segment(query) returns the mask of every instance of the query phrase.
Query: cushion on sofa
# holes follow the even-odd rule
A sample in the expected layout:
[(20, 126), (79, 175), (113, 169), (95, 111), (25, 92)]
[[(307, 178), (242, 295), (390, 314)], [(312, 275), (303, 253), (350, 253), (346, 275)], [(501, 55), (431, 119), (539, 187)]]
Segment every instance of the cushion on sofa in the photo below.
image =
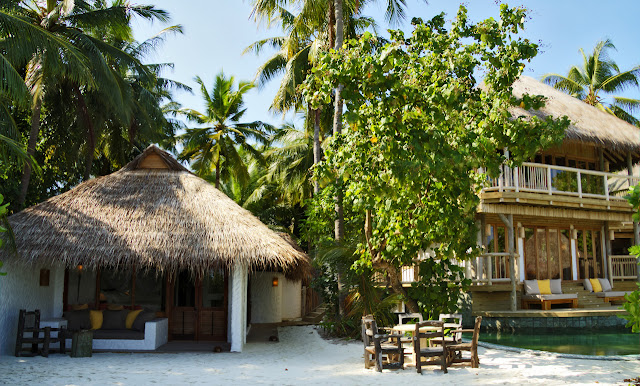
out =
[(610, 282), (606, 279), (599, 278), (598, 280), (600, 283), (603, 292), (612, 291), (612, 288)]
[(589, 279), (590, 282), (593, 290), (593, 292), (603, 292), (602, 289), (602, 287), (599, 280), (597, 279)]
[(588, 292), (593, 292), (593, 288), (589, 279), (584, 279), (584, 286), (585, 290), (590, 291)]
[(98, 330), (94, 330), (93, 339), (115, 339), (138, 340), (144, 340), (144, 333), (142, 332), (124, 329), (125, 330), (107, 330), (102, 329)]
[(71, 331), (87, 330), (91, 328), (91, 321), (88, 308), (83, 310), (71, 311), (67, 311), (63, 313), (63, 318), (67, 320), (67, 329)]
[(103, 323), (103, 312), (100, 310), (90, 310), (89, 313), (91, 324), (91, 328), (92, 330), (96, 330), (101, 328)]
[(128, 312), (127, 310), (104, 310), (103, 313), (103, 321), (101, 329), (108, 330), (122, 330), (126, 329), (126, 319)]
[(524, 281), (524, 285), (525, 293), (528, 295), (536, 295), (540, 294), (540, 291), (538, 285), (538, 281), (536, 280), (526, 280)]
[(551, 294), (560, 294), (564, 293), (562, 291), (561, 279), (552, 279), (551, 281), (550, 279), (550, 284)]
[(610, 291), (606, 292), (599, 292), (595, 295), (601, 298), (608, 297), (622, 297), (626, 295), (627, 294), (632, 293), (632, 291)]
[(529, 300), (558, 300), (563, 299), (561, 300), (567, 299), (565, 300), (577, 299), (579, 295), (575, 294), (551, 294), (545, 295), (539, 294), (537, 295), (524, 295), (523, 294), (522, 299)]
[(133, 310), (128, 312), (125, 323), (126, 325), (125, 327), (128, 329), (132, 329), (133, 325), (133, 323), (137, 317), (143, 310), (139, 309), (141, 310)]
[(143, 311), (136, 317), (132, 325), (132, 330), (137, 331), (144, 332), (145, 330), (145, 323), (152, 320), (156, 318), (155, 313), (156, 312)]

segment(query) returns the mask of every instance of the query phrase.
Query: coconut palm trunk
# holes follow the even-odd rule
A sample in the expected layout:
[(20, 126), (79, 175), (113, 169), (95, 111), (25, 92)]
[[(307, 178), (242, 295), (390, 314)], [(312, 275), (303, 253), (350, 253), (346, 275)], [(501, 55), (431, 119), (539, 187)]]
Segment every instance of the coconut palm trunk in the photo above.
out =
[[(28, 141), (27, 152), (32, 158), (35, 153), (35, 149), (39, 134), (41, 121), (40, 117), (42, 105), (42, 98), (40, 97), (34, 101), (32, 108), (31, 123), (31, 128)], [(21, 179), (21, 186), (17, 204), (18, 208), (23, 208), (24, 206), (32, 172), (31, 163), (25, 162)]]
[(74, 90), (77, 98), (79, 110), (85, 123), (87, 131), (87, 152), (85, 158), (85, 169), (83, 177), (83, 181), (89, 180), (95, 153), (95, 132), (93, 122), (89, 113), (84, 97), (79, 88), (75, 85)]
[[(336, 215), (334, 233), (334, 237), (336, 241), (341, 241), (344, 237), (344, 214), (342, 201), (343, 194), (340, 182), (340, 177), (339, 175), (336, 181), (337, 193), (335, 199), (335, 211)], [(344, 28), (343, 11), (343, 0), (334, 0), (335, 12), (335, 49), (338, 50), (342, 49), (343, 43)], [(335, 91), (335, 108), (333, 126), (333, 136), (341, 134), (342, 128), (342, 117), (343, 103), (341, 93), (342, 89), (342, 85), (338, 85)]]
[[(318, 164), (321, 160), (322, 155), (322, 151), (320, 141), (320, 109), (315, 109), (317, 110), (313, 110), (314, 116), (314, 128), (313, 147), (314, 165)], [(319, 181), (316, 179), (314, 182), (314, 195), (317, 195), (319, 193), (320, 189)]]

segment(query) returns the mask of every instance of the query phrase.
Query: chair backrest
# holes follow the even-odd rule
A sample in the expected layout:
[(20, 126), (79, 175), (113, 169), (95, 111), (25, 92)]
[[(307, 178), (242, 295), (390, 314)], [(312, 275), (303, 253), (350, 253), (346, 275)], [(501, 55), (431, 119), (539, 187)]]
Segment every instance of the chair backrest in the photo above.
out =
[[(462, 314), (458, 313), (452, 314), (440, 314), (438, 320), (444, 322), (444, 326), (445, 330), (454, 330), (462, 328)], [(460, 342), (462, 338), (462, 333), (457, 333), (453, 336), (456, 342)]]
[(373, 345), (373, 336), (378, 333), (377, 329), (377, 325), (373, 316), (371, 315), (367, 315), (362, 317), (362, 329), (361, 333), (363, 342), (365, 347)]
[(399, 317), (399, 324), (405, 324), (405, 321), (411, 320), (415, 320), (418, 322), (422, 322), (423, 318), (422, 314), (418, 313), (406, 313), (404, 314), (400, 314)]
[(477, 316), (479, 317), (476, 317), (473, 335), (472, 340), (472, 350), (476, 350), (478, 341), (479, 339), (479, 334), (482, 320), (482, 316)]
[[(414, 339), (414, 352), (419, 353), (421, 348), (420, 347), (420, 339), (426, 338), (428, 339), (437, 337), (442, 339), (444, 345), (444, 323), (440, 321), (427, 320), (429, 321), (418, 322), (415, 326)], [(431, 327), (424, 330), (422, 327)]]

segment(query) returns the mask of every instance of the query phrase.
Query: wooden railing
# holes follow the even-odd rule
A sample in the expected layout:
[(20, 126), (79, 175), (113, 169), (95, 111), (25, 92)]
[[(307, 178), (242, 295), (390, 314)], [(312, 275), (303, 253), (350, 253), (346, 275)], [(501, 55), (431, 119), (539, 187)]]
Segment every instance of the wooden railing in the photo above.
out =
[[(511, 254), (507, 252), (502, 252), (498, 253), (486, 253), (476, 258), (475, 260), (466, 262), (467, 264), (471, 264), (471, 269), (466, 272), (471, 273), (471, 279), (474, 284), (491, 284), (500, 282), (503, 283), (507, 283), (511, 281), (509, 264), (512, 264)], [(517, 259), (519, 255), (514, 253), (513, 260)]]
[(501, 175), (497, 178), (488, 180), (489, 185), (482, 190), (487, 191), (499, 191), (532, 192), (553, 195), (563, 195), (610, 200), (623, 200), (630, 187), (638, 184), (640, 178), (626, 175), (566, 167), (526, 162), (520, 166), (512, 168), (505, 165), (501, 166)]
[(638, 271), (638, 262), (636, 256), (622, 255), (610, 255), (608, 261), (611, 274), (610, 276), (612, 280), (621, 279), (636, 279)]

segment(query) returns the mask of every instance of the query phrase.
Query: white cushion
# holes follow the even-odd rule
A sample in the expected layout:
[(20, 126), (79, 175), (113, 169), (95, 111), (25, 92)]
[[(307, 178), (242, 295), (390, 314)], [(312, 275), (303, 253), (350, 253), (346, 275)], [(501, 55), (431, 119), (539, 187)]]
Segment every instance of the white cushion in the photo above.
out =
[(524, 281), (524, 285), (525, 293), (528, 295), (538, 295), (541, 293), (540, 292), (537, 280), (526, 280)]
[(602, 288), (603, 292), (611, 291), (612, 289), (610, 282), (606, 279), (598, 278), (600, 279), (598, 279)]
[(568, 300), (573, 299), (577, 299), (578, 295), (576, 294), (547, 294), (543, 295), (537, 294), (539, 295), (524, 295), (523, 294), (522, 299), (529, 300), (557, 300), (562, 299), (562, 300), (566, 299)]
[(589, 279), (584, 279), (584, 286), (585, 290), (590, 291), (588, 292), (593, 292), (593, 288)]
[(550, 281), (550, 285), (551, 293), (554, 294), (562, 294), (563, 292), (562, 293), (561, 279), (551, 279)]

